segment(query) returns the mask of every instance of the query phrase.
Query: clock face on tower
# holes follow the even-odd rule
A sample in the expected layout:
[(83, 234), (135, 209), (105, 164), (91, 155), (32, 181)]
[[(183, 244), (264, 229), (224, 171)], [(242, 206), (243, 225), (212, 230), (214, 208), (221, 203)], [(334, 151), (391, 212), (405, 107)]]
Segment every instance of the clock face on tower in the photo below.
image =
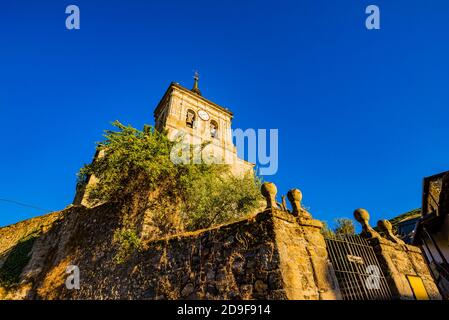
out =
[(206, 121), (210, 119), (208, 118), (210, 118), (208, 113), (207, 112), (203, 110), (199, 110), (198, 112), (198, 116), (203, 120)]

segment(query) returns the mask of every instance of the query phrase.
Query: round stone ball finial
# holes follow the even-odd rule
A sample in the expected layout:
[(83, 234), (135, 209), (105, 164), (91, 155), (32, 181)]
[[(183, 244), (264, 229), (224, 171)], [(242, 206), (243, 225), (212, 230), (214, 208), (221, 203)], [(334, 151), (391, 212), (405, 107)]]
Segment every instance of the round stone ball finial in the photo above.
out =
[(369, 222), (370, 216), (367, 210), (363, 209), (364, 208), (359, 208), (354, 211), (354, 218), (360, 223), (362, 227), (362, 231), (361, 235), (366, 238), (380, 238), (380, 235), (370, 226)]
[(362, 225), (366, 223), (367, 225), (369, 222), (370, 216), (367, 210), (366, 210), (362, 208), (359, 208), (354, 211), (354, 217), (358, 222), (362, 224)]
[(405, 244), (405, 242), (393, 234), (393, 227), (390, 221), (388, 220), (379, 220), (377, 223), (377, 225), (380, 231), (384, 234), (385, 238), (395, 243), (400, 244)]
[(302, 193), (299, 189), (292, 189), (288, 191), (287, 196), (292, 206), (293, 214), (296, 216), (298, 216), (301, 211), (301, 207)]
[(261, 188), (261, 192), (264, 197), (265, 197), (267, 204), (267, 209), (274, 208), (278, 208), (276, 201), (277, 188), (275, 184), (270, 182), (266, 182), (262, 184)]
[(377, 223), (378, 229), (384, 232), (392, 232), (393, 228), (391, 222), (388, 220), (379, 220)]

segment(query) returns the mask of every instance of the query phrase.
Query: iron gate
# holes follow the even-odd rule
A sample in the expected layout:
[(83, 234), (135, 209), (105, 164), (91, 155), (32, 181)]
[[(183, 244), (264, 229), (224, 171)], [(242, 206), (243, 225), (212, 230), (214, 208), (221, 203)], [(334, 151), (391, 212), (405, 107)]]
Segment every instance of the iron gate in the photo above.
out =
[(330, 260), (334, 268), (340, 289), (344, 300), (391, 300), (391, 294), (388, 285), (373, 249), (365, 239), (357, 235), (336, 235), (326, 239), (327, 249)]

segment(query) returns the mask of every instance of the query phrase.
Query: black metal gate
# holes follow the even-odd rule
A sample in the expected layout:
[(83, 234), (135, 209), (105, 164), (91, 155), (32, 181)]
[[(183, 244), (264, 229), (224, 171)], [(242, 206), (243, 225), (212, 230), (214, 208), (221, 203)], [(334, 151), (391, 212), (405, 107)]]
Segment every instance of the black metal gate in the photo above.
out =
[(340, 289), (344, 300), (387, 300), (391, 299), (391, 294), (388, 285), (373, 249), (365, 239), (357, 235), (352, 236), (346, 235), (336, 235), (326, 239), (327, 249), (330, 260), (334, 268)]

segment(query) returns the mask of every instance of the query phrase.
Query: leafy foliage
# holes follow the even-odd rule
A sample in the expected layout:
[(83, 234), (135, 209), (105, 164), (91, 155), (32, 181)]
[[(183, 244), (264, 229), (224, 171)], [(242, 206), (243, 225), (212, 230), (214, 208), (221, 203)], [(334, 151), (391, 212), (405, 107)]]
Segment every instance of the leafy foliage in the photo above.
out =
[(99, 143), (99, 150), (106, 151), (106, 156), (96, 158), (94, 162), (83, 167), (78, 174), (78, 179), (80, 183), (84, 183), (88, 176), (94, 175), (99, 181), (94, 187), (89, 190), (89, 200), (93, 205), (101, 202), (126, 200), (127, 196), (155, 187), (156, 183), (164, 179), (173, 178), (175, 173), (174, 165), (170, 160), (169, 156), (172, 144), (165, 135), (154, 130), (150, 127), (145, 127), (145, 131), (140, 131), (130, 126), (125, 126), (116, 121), (112, 124), (120, 130), (116, 131), (106, 131), (105, 136), (106, 140)]
[(182, 212), (185, 221), (187, 221), (186, 229), (193, 230), (210, 227), (210, 226), (235, 220), (242, 217), (242, 213), (249, 212), (257, 208), (260, 195), (260, 181), (250, 174), (240, 178), (235, 177), (230, 174), (225, 175), (211, 174), (201, 176), (190, 182), (190, 186), (186, 191), (187, 200)]
[(324, 237), (330, 238), (330, 237), (334, 236), (334, 232), (329, 226), (326, 221), (323, 222), (323, 228), (322, 226), (321, 233), (322, 233)]
[(339, 218), (335, 219), (335, 223), (336, 221), (335, 234), (338, 235), (354, 235), (355, 233), (355, 227), (353, 221), (353, 220), (346, 218)]
[(21, 274), (23, 270), (28, 263), (31, 258), (30, 254), (35, 240), (39, 236), (39, 232), (34, 232), (19, 241), (15, 247), (9, 253), (4, 263), (0, 269), (0, 286), (7, 288), (9, 288), (19, 283)]
[(83, 167), (78, 174), (79, 183), (85, 183), (89, 176), (95, 176), (97, 182), (88, 188), (89, 202), (93, 204), (108, 202), (118, 203), (127, 210), (126, 215), (132, 222), (142, 215), (151, 215), (150, 223), (155, 231), (155, 235), (161, 236), (185, 230), (194, 230), (234, 220), (252, 211), (259, 206), (261, 197), (259, 191), (260, 181), (251, 174), (240, 178), (231, 175), (229, 166), (225, 165), (198, 163), (200, 164), (174, 164), (170, 158), (170, 152), (177, 141), (170, 141), (165, 132), (159, 132), (152, 127), (145, 126), (143, 132), (130, 126), (125, 126), (117, 121), (112, 124), (119, 130), (106, 132), (104, 141), (99, 144), (99, 150), (104, 151), (104, 156), (97, 157), (95, 161)]
[(134, 230), (128, 229), (124, 229), (120, 230), (117, 230), (114, 235), (114, 243), (118, 244), (118, 250), (116, 255), (114, 258), (115, 262), (118, 264), (125, 262), (128, 257), (135, 251), (140, 249), (141, 243), (140, 239)]
[(355, 227), (352, 219), (346, 218), (337, 218), (333, 221), (335, 221), (335, 226), (332, 230), (329, 226), (325, 221), (321, 230), (321, 232), (325, 237), (330, 238), (336, 235), (354, 235), (355, 233)]

